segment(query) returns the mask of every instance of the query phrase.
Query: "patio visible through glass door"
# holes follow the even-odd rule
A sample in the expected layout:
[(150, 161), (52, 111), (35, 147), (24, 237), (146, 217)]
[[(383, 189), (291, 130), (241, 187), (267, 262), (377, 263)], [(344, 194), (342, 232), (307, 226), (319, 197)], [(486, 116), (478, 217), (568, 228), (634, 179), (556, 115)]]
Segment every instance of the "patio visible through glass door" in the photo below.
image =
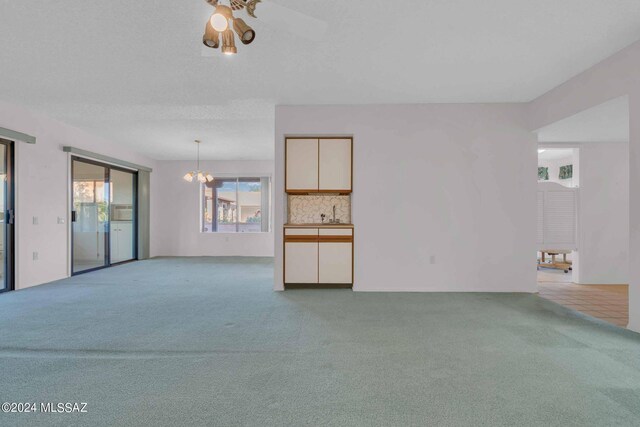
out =
[(72, 163), (72, 191), (73, 195), (72, 228), (73, 243), (72, 252), (72, 272), (76, 273), (104, 267), (108, 265), (108, 251), (107, 253), (109, 223), (108, 200), (109, 194), (108, 171), (106, 167), (86, 161), (74, 159)]

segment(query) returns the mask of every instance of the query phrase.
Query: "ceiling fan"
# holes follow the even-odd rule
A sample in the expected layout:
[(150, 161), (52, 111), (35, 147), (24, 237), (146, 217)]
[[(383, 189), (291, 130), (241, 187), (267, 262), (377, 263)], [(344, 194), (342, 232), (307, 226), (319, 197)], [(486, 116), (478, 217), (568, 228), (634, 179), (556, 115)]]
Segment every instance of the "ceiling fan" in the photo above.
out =
[[(204, 0), (216, 9), (207, 22), (203, 39), (202, 56), (215, 56), (217, 48), (222, 44), (221, 52), (229, 56), (237, 53), (234, 31), (242, 43), (246, 45), (252, 43), (257, 33), (241, 18), (234, 16), (234, 12), (246, 11), (249, 17), (256, 19), (255, 23), (259, 26), (262, 24), (279, 30), (283, 29), (298, 36), (317, 42), (323, 38), (327, 30), (327, 23), (323, 21), (270, 1), (256, 0)], [(260, 9), (256, 16), (256, 8)]]

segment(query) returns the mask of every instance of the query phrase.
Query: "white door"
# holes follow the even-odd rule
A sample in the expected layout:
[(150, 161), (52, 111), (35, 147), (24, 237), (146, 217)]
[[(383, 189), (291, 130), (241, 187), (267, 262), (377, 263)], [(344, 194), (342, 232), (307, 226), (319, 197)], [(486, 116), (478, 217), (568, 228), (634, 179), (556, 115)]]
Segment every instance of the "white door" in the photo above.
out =
[(319, 283), (328, 283), (347, 284), (352, 283), (352, 256), (353, 244), (350, 242), (321, 242), (319, 245), (319, 254), (318, 258), (319, 270)]
[(318, 283), (318, 242), (285, 242), (285, 283), (295, 284), (304, 283)]
[(317, 191), (318, 187), (318, 139), (286, 139), (286, 191), (305, 190), (310, 190)]
[(346, 191), (351, 191), (352, 185), (351, 179), (352, 173), (352, 143), (351, 139), (320, 139), (319, 144), (319, 189), (333, 191), (337, 190)]

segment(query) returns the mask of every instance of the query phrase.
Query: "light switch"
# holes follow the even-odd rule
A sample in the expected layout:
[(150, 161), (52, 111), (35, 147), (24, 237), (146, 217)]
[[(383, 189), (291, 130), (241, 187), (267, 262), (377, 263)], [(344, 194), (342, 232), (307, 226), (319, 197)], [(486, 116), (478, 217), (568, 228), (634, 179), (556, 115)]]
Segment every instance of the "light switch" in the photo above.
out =
[(34, 225), (38, 225), (39, 221), (38, 217), (36, 216), (34, 216), (32, 220), (33, 224)]
[(58, 217), (57, 219), (57, 223), (60, 224), (65, 224), (66, 221), (65, 220), (63, 217)]

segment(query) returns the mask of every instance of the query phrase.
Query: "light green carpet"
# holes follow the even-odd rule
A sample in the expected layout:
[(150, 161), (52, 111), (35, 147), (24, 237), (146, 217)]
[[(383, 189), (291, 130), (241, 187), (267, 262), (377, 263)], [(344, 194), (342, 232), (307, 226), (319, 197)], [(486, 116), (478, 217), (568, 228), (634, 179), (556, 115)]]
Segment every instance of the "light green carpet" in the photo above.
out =
[(0, 426), (75, 425), (109, 426), (124, 425), (173, 426), (204, 425), (292, 426), (311, 425), (344, 426), (471, 425), (640, 426), (640, 336), (589, 318), (530, 294), (462, 294), (354, 293), (348, 290), (303, 290), (272, 293), (272, 261), (268, 259), (224, 258), (166, 258), (134, 263), (0, 296), (0, 402), (87, 402), (89, 414), (0, 414)]

